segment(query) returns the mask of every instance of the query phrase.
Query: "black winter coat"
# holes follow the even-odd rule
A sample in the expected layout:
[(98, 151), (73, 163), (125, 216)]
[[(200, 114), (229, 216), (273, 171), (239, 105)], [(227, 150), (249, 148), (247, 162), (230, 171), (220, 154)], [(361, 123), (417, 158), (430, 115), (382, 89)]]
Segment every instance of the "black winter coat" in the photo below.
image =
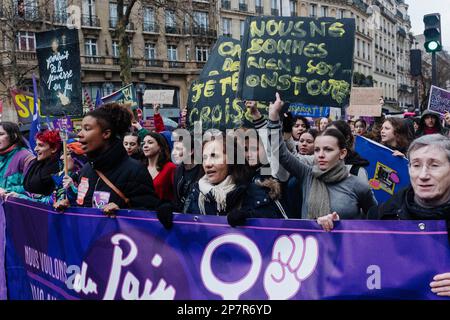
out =
[(53, 180), (52, 175), (57, 173), (61, 170), (58, 158), (54, 157), (53, 158), (47, 159), (43, 161), (38, 161), (34, 159), (31, 164), (25, 175), (24, 180), (24, 189), (31, 193), (38, 194), (46, 196), (51, 195), (55, 188), (55, 184)]
[[(272, 199), (270, 195), (269, 196), (270, 191), (268, 187), (261, 186), (257, 179), (253, 179), (252, 183), (238, 185), (235, 189), (227, 194), (226, 200), (227, 206), (224, 212), (217, 212), (217, 205), (213, 196), (209, 192), (206, 196), (205, 205), (206, 214), (211, 215), (220, 215), (224, 216), (233, 210), (238, 209), (241, 211), (245, 212), (246, 218), (284, 218), (284, 208), (282, 213), (279, 206), (279, 202)], [(201, 213), (198, 203), (200, 192), (198, 181), (194, 186), (191, 194), (188, 199), (189, 203), (186, 213), (197, 214), (201, 214)]]
[[(109, 202), (114, 202), (121, 208), (146, 209), (156, 209), (161, 203), (154, 190), (152, 178), (145, 166), (136, 160), (129, 157), (120, 141), (116, 140), (107, 151), (93, 159), (89, 159), (89, 162), (84, 165), (79, 174), (81, 183), (83, 178), (88, 178), (89, 186), (88, 190), (84, 198), (83, 207), (93, 207), (92, 203), (94, 191), (102, 191), (110, 193)], [(102, 172), (130, 201), (129, 206), (127, 206), (124, 200), (111, 189), (107, 185), (97, 174), (95, 170)]]
[(420, 207), (414, 200), (414, 192), (411, 186), (410, 186), (401, 190), (384, 203), (376, 207), (371, 208), (368, 213), (368, 219), (387, 220), (450, 220), (450, 202), (449, 202), (442, 206), (433, 209)]
[(192, 191), (195, 184), (204, 174), (204, 172), (201, 164), (197, 164), (191, 170), (186, 170), (183, 164), (177, 166), (174, 176), (174, 198), (173, 202), (177, 212), (183, 212), (186, 201)]

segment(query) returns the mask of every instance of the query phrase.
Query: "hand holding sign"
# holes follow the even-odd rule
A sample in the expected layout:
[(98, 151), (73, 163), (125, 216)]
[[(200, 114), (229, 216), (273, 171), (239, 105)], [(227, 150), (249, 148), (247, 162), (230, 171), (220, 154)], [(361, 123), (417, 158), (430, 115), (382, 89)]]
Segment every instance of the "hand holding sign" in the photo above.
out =
[(160, 106), (160, 104), (155, 103), (154, 105), (153, 103), (154, 114), (159, 114)]
[(444, 117), (446, 122), (449, 127), (450, 125), (450, 112), (446, 111), (448, 112), (446, 112)]

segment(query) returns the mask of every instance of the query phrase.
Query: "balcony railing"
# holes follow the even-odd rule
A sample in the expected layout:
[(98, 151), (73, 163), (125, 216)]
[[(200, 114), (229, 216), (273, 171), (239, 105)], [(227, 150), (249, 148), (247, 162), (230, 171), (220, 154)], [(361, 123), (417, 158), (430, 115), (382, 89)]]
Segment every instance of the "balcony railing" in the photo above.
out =
[(170, 68), (178, 68), (182, 69), (186, 67), (185, 66), (186, 62), (180, 61), (168, 61), (169, 67)]
[(155, 67), (162, 68), (163, 66), (163, 60), (151, 59), (146, 59), (145, 61), (145, 65), (148, 67)]
[(100, 21), (97, 15), (82, 15), (82, 20), (81, 18), (82, 26), (96, 27), (100, 27)]
[(169, 34), (179, 34), (179, 35), (183, 34), (183, 29), (181, 28), (179, 28), (175, 26), (170, 26), (166, 25), (165, 28), (166, 33)]
[(245, 12), (249, 11), (248, 10), (248, 5), (245, 3), (239, 3), (239, 10)]
[(105, 57), (99, 56), (81, 56), (83, 59), (85, 64), (105, 64)]
[[(130, 58), (131, 60), (131, 66), (134, 67), (138, 67), (140, 64), (140, 59), (138, 58)], [(114, 65), (120, 65), (120, 57), (114, 56), (112, 59)]]
[(39, 12), (37, 7), (25, 6), (24, 13), (23, 17), (22, 18), (29, 21), (36, 21), (41, 20), (42, 16), (41, 18), (40, 12)]
[(34, 51), (16, 51), (16, 54), (17, 60), (28, 61), (26, 62), (34, 61), (37, 59), (36, 52)]
[(225, 9), (230, 10), (231, 8), (231, 1), (227, 0), (222, 0), (222, 3), (221, 4), (223, 9)]
[[(118, 18), (110, 18), (109, 20), (109, 24), (110, 28), (116, 29), (115, 28), (117, 27), (118, 23)], [(133, 22), (129, 22), (127, 26), (126, 25), (126, 30), (130, 31), (134, 31), (135, 30)]]
[(265, 9), (261, 6), (256, 6), (255, 9), (256, 9), (256, 13), (259, 14), (263, 14), (264, 10)]
[(193, 35), (198, 35), (210, 37), (216, 37), (217, 35), (217, 34), (216, 30), (207, 28), (205, 27), (195, 27), (192, 29)]
[(66, 24), (68, 20), (68, 14), (64, 12), (55, 12), (53, 16), (53, 23), (58, 24)]
[(154, 23), (156, 22), (144, 22), (143, 27), (143, 31), (145, 32), (149, 32), (158, 33), (159, 31), (159, 26)]
[(271, 15), (276, 16), (280, 15), (279, 14), (279, 10), (277, 9), (273, 9), (272, 7), (271, 11)]

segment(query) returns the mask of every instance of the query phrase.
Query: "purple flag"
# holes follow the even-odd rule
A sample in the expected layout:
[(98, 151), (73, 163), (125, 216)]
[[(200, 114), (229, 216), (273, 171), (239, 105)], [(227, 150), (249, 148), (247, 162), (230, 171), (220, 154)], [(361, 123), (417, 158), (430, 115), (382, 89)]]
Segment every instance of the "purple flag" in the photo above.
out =
[(29, 141), (31, 150), (35, 153), (34, 149), (36, 145), (36, 134), (38, 133), (39, 129), (39, 124), (38, 103), (38, 96), (36, 80), (34, 73), (33, 73), (32, 77), (33, 81), (33, 87), (34, 107), (33, 120), (31, 124), (29, 137)]

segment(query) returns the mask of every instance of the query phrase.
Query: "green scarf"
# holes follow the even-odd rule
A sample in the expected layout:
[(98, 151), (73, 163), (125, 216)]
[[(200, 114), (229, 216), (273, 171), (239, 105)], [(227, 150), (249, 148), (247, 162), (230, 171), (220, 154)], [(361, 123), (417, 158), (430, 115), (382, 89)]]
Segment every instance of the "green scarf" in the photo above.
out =
[(320, 170), (318, 166), (314, 165), (312, 172), (313, 177), (308, 201), (308, 219), (314, 219), (331, 213), (330, 200), (327, 186), (328, 184), (340, 182), (349, 176), (349, 172), (345, 165), (344, 160), (340, 160), (335, 166), (326, 171)]

